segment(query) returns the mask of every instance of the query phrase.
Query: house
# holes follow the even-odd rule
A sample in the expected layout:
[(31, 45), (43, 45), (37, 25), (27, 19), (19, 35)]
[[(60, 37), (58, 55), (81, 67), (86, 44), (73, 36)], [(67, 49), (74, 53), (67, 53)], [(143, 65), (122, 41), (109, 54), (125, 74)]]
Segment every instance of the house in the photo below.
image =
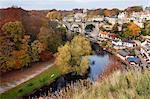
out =
[(136, 45), (136, 43), (134, 41), (130, 40), (123, 40), (123, 46), (126, 47), (135, 47)]
[(115, 40), (113, 39), (118, 39), (118, 35), (113, 33), (109, 33), (109, 39)]
[(127, 13), (126, 12), (122, 12), (118, 14), (118, 18), (117, 22), (120, 24), (127, 23), (128, 17)]
[(85, 20), (83, 19), (87, 16), (86, 15), (85, 13), (76, 13), (74, 16), (75, 22), (81, 22), (83, 20)]
[(103, 38), (107, 38), (108, 40), (109, 36), (109, 32), (100, 32), (99, 35), (99, 37)]
[(142, 53), (145, 57), (146, 55), (147, 60), (150, 61), (150, 40), (148, 39), (145, 40), (145, 41), (141, 43), (141, 49), (140, 47), (141, 55)]
[(124, 43), (120, 40), (112, 40), (112, 44), (115, 46), (122, 46), (123, 44)]
[(63, 22), (73, 22), (74, 21), (74, 17), (64, 17), (63, 20)]
[(137, 57), (129, 57), (126, 59), (129, 63), (130, 64), (137, 64), (141, 62), (141, 59)]
[(104, 17), (102, 16), (96, 16), (92, 18), (92, 21), (102, 22), (104, 19)]
[(126, 12), (122, 12), (118, 14), (118, 19), (119, 19), (123, 20), (127, 18), (127, 16)]
[(123, 46), (123, 42), (121, 40), (117, 39), (118, 40), (112, 40), (112, 42), (113, 48), (118, 49), (124, 49), (126, 47)]
[(119, 52), (118, 53), (125, 58), (129, 55), (129, 52), (128, 52), (124, 50), (119, 50)]

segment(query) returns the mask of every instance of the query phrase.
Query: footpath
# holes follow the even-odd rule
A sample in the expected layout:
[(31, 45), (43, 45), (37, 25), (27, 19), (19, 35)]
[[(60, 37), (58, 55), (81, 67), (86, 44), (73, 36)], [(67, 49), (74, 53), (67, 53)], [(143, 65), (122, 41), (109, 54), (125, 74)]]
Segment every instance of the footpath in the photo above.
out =
[(0, 75), (0, 94), (3, 93), (8, 90), (17, 86), (17, 85), (21, 85), (20, 84), (25, 82), (33, 78), (43, 72), (49, 68), (54, 65), (54, 59), (53, 61), (43, 62), (41, 62), (31, 65), (31, 67), (25, 69), (12, 71), (7, 73), (4, 73)]

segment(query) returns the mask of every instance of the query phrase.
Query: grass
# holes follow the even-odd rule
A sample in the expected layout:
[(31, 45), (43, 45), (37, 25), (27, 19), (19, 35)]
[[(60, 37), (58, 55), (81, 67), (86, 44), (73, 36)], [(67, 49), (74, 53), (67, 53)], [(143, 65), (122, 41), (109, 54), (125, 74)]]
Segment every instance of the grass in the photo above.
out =
[[(117, 71), (111, 75), (107, 78), (99, 82), (97, 82), (94, 84), (89, 85), (87, 81), (79, 81), (78, 83), (72, 84), (67, 87), (63, 89), (59, 92), (52, 94), (48, 94), (50, 95), (45, 97), (49, 97), (53, 98), (66, 99), (104, 99), (150, 99), (150, 71), (146, 70), (143, 72), (131, 70), (129, 71), (125, 71), (123, 72)], [(85, 83), (87, 84), (85, 87)]]
[[(58, 67), (59, 66), (55, 66), (55, 65), (53, 66), (40, 74), (33, 78), (34, 79), (28, 80), (28, 81), (21, 84), (17, 86), (16, 87), (9, 90), (4, 93), (0, 94), (0, 99), (15, 99), (21, 96), (28, 94), (41, 87), (45, 85), (50, 84), (53, 80), (54, 82), (54, 79), (61, 75), (61, 73)], [(54, 76), (51, 76), (52, 75)]]

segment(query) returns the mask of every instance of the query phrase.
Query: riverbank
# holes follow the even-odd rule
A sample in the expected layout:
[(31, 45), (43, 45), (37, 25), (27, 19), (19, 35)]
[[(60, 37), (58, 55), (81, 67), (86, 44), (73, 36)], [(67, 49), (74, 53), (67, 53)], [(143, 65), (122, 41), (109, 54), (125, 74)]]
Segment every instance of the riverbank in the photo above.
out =
[(83, 75), (81, 75), (71, 72), (73, 73), (69, 73), (61, 75), (54, 80), (56, 81), (54, 81), (48, 85), (46, 85), (37, 90), (36, 91), (29, 94), (23, 96), (22, 98), (26, 98), (27, 97), (31, 99), (36, 97), (40, 97), (42, 94), (42, 96), (45, 95), (45, 96), (49, 94), (47, 93), (53, 93), (58, 91), (61, 90), (66, 87), (72, 83), (75, 83), (79, 81), (79, 80), (83, 80), (87, 79), (88, 75), (87, 77), (87, 74)]
[(90, 62), (90, 68), (88, 73), (87, 76), (84, 77), (84, 76), (68, 74), (62, 75), (60, 77), (56, 78), (56, 80), (52, 83), (49, 85), (44, 86), (39, 89), (36, 91), (26, 96), (32, 98), (42, 96), (47, 96), (49, 92), (50, 93), (59, 92), (59, 90), (61, 90), (65, 88), (69, 85), (73, 83), (75, 83), (81, 80), (81, 79), (84, 80), (90, 79), (89, 80), (94, 83), (98, 81), (99, 81), (100, 77), (100, 75), (106, 78), (108, 77), (105, 77), (110, 75), (115, 71), (121, 68), (122, 68), (121, 64), (118, 60), (116, 56), (109, 53), (105, 51), (104, 51), (101, 49), (100, 53), (95, 55), (90, 55), (88, 58)]
[(58, 98), (63, 99), (117, 99), (115, 98), (120, 99), (126, 98), (133, 99), (149, 99), (150, 97), (150, 93), (149, 95), (150, 90), (149, 79), (150, 75), (150, 71), (148, 70), (146, 70), (142, 72), (133, 70), (131, 70), (122, 72), (121, 71), (117, 71), (112, 74), (104, 80), (100, 82), (95, 83), (94, 85), (91, 85), (87, 82), (89, 81), (79, 81), (79, 82), (74, 84), (68, 85), (68, 87), (61, 90), (61, 91), (54, 93), (49, 93), (49, 95), (45, 96), (41, 96), (41, 99), (47, 98), (51, 98), (58, 99)]
[(52, 82), (59, 76), (61, 75), (61, 71), (58, 66), (54, 65), (53, 66), (49, 68), (43, 72), (36, 76), (32, 79), (28, 80), (28, 81), (21, 84), (9, 90), (4, 93), (0, 94), (0, 98), (3, 99), (15, 99), (21, 96), (31, 93), (36, 90), (45, 85), (48, 85)]
[[(10, 90), (3, 94), (2, 93), (2, 98), (4, 98), (9, 97), (6, 99), (10, 99), (22, 96), (28, 96), (28, 94), (32, 94), (32, 93), (36, 92), (36, 90), (40, 89), (44, 86), (48, 85), (49, 87), (50, 83), (52, 83), (55, 79), (56, 81), (56, 78), (61, 76), (61, 70), (59, 70), (59, 67), (58, 67), (54, 65), (55, 66), (53, 66), (48, 70), (47, 70), (43, 73), (42, 73), (36, 77), (16, 87)], [(108, 65), (108, 62), (109, 64), (108, 59), (111, 59), (111, 55), (110, 58), (106, 55), (106, 57), (108, 58), (104, 59), (101, 60), (101, 57), (98, 61), (104, 62), (104, 61), (105, 59), (105, 61)], [(102, 53), (102, 57), (104, 58), (105, 54), (106, 53)], [(99, 75), (101, 71), (102, 70), (98, 71), (97, 70), (98, 74), (95, 75)], [(105, 67), (106, 64), (102, 64), (105, 65), (101, 67)], [(113, 68), (115, 67), (110, 66)], [(98, 70), (100, 69), (95, 69)], [(102, 50), (101, 52), (103, 52)], [(99, 63), (98, 65), (100, 65)]]

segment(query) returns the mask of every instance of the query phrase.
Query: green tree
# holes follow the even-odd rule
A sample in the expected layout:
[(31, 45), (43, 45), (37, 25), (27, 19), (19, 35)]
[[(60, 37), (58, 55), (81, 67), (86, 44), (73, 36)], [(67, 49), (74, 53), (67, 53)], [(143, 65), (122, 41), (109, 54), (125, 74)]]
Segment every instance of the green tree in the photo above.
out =
[(45, 51), (46, 47), (45, 45), (38, 40), (35, 40), (35, 41), (31, 43), (31, 49), (32, 55), (31, 53), (32, 59), (32, 61), (35, 62), (39, 61), (40, 57), (39, 54), (43, 51)]
[(58, 51), (56, 59), (56, 63), (59, 67), (60, 66), (61, 69), (63, 73), (65, 73), (69, 71), (70, 69), (71, 71), (70, 59), (71, 61), (71, 47), (69, 42), (68, 42), (63, 46), (58, 48)]
[(51, 35), (50, 32), (51, 32), (49, 28), (43, 27), (41, 27), (40, 30), (40, 32), (37, 37), (39, 41), (43, 43), (48, 47), (49, 41), (51, 39)]
[(0, 65), (1, 71), (5, 72), (5, 71), (13, 69), (18, 69), (25, 66), (29, 66), (28, 65), (30, 62), (29, 47), (28, 42), (29, 44), (29, 38), (28, 36), (24, 36), (24, 30), (22, 25), (21, 22), (17, 21), (15, 22), (9, 22), (3, 25), (2, 28), (3, 33), (1, 34), (3, 34), (0, 38)]
[(56, 20), (54, 19), (61, 20), (62, 20), (62, 14), (58, 11), (51, 11), (53, 12), (49, 12), (47, 15), (47, 17), (51, 20)]
[(10, 66), (14, 68), (12, 69), (19, 69), (25, 66), (28, 66), (30, 62), (30, 57), (28, 53), (24, 50), (14, 50), (12, 53), (12, 58), (8, 61), (8, 65), (12, 65)]
[(75, 36), (71, 42), (71, 46), (73, 54), (72, 52), (73, 57), (74, 56), (80, 56), (78, 57), (82, 56), (85, 56), (90, 54), (92, 49), (91, 48), (90, 43), (88, 39), (82, 36), (78, 35), (79, 36)]
[(90, 55), (92, 49), (91, 48), (89, 40), (83, 37), (84, 36), (77, 35), (79, 36), (75, 36), (72, 41), (67, 43), (63, 46), (59, 48), (58, 47), (58, 51), (56, 60), (56, 64), (61, 67), (63, 71), (64, 69), (64, 72), (75, 72), (79, 73), (84, 74), (83, 72), (84, 72), (87, 70), (88, 66), (88, 61), (86, 57), (85, 59), (85, 56)]
[(55, 29), (45, 27), (41, 27), (40, 32), (37, 37), (39, 41), (43, 43), (47, 46), (48, 50), (49, 50), (54, 53), (57, 52), (58, 47), (61, 45), (63, 45), (66, 40), (66, 31), (62, 28), (58, 28), (58, 30), (53, 30)]
[(16, 43), (21, 42), (24, 32), (23, 26), (21, 22), (17, 21), (15, 22), (9, 22), (3, 25), (2, 27), (2, 31), (3, 31), (5, 35), (8, 35), (6, 36), (12, 39), (14, 40), (12, 41)]
[(146, 35), (150, 36), (150, 20), (146, 20), (148, 21), (144, 22), (144, 29), (143, 27), (141, 34), (142, 32), (142, 35), (146, 36)]
[(119, 29), (118, 28), (119, 24), (117, 23), (116, 22), (112, 28), (111, 32), (117, 34), (119, 34)]

